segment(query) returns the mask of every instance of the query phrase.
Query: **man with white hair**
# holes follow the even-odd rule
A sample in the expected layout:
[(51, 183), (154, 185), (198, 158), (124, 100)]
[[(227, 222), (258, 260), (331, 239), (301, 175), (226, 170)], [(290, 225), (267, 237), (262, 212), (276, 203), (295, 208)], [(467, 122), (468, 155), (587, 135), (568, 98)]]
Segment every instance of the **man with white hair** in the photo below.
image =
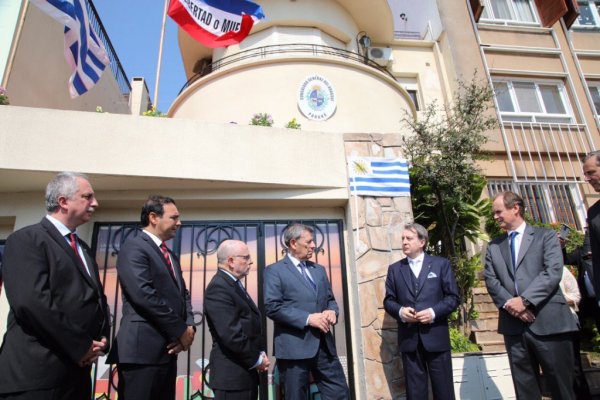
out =
[(64, 171), (55, 176), (47, 186), (46, 193), (47, 214), (40, 223), (20, 229), (9, 236), (6, 243), (2, 268), (5, 292), (10, 306), (6, 333), (0, 353), (0, 399), (45, 399), (79, 400), (91, 397), (91, 365), (108, 348), (107, 339), (110, 330), (108, 309), (98, 272), (98, 268), (87, 245), (77, 237), (76, 228), (89, 221), (98, 204), (88, 178), (82, 174)]

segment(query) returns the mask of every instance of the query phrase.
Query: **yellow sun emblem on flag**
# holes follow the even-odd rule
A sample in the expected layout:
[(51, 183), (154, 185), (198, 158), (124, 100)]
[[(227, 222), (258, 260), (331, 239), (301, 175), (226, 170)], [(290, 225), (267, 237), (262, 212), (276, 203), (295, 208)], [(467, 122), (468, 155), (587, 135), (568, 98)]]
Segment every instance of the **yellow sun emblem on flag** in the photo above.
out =
[(366, 175), (370, 174), (370, 168), (369, 164), (366, 160), (362, 159), (352, 160), (352, 169), (355, 175)]

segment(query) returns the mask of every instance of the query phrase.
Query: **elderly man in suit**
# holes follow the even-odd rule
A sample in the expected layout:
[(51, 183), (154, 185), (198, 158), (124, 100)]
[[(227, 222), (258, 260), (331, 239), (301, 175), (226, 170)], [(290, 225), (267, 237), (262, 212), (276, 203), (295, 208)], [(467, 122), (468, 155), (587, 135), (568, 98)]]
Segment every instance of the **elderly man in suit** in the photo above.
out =
[(555, 232), (548, 229), (529, 226), (524, 219), (524, 203), (522, 198), (513, 192), (502, 192), (495, 196), (492, 207), (494, 218), (507, 233), (489, 242), (485, 260), (485, 280), (489, 293), (499, 310), (498, 332), (503, 334), (508, 355), (517, 399), (541, 399), (540, 376), (540, 366), (553, 399), (573, 400), (573, 368), (574, 362), (571, 338), (578, 326), (559, 288), (563, 267), (563, 260), (560, 244)]
[(0, 352), (0, 399), (45, 399), (78, 400), (92, 398), (90, 366), (107, 348), (107, 338), (109, 334), (109, 313), (96, 264), (87, 245), (76, 236), (76, 228), (89, 221), (98, 204), (88, 179), (84, 174), (64, 172), (55, 176), (46, 188), (46, 208), (48, 213), (40, 223), (20, 229), (7, 238), (2, 267), (5, 291), (10, 307), (6, 334)]
[(177, 368), (177, 353), (189, 349), (194, 339), (195, 331), (190, 297), (185, 285), (178, 260), (166, 246), (165, 242), (174, 237), (181, 224), (179, 212), (173, 199), (162, 196), (150, 196), (142, 208), (141, 217), (143, 233), (125, 242), (121, 247), (117, 262), (118, 277), (122, 288), (122, 317), (118, 334), (107, 361), (118, 365), (118, 394), (120, 400), (161, 400), (174, 399)]
[[(600, 299), (598, 295), (600, 292), (600, 201), (598, 201), (588, 209), (588, 227), (590, 243), (590, 247), (592, 255), (593, 278), (593, 285), (597, 303), (600, 306)], [(591, 185), (595, 192), (600, 193), (600, 151), (594, 151), (587, 154), (583, 162), (583, 169), (584, 179)]]
[(337, 354), (331, 328), (337, 321), (338, 310), (325, 269), (321, 266), (310, 261), (315, 247), (313, 228), (302, 224), (292, 224), (284, 231), (284, 242), (287, 248), (287, 256), (266, 268), (264, 278), (265, 309), (268, 317), (274, 321), (274, 351), (286, 400), (306, 400), (309, 387), (309, 377), (312, 373), (323, 400), (349, 399), (349, 391), (343, 370)]
[(402, 356), (407, 396), (407, 400), (428, 399), (428, 376), (431, 381), (433, 399), (455, 399), (454, 392), (450, 342), (447, 317), (459, 304), (458, 289), (450, 263), (447, 259), (428, 255), (424, 251), (428, 238), (427, 230), (421, 225), (414, 223), (406, 226), (402, 235), (403, 251), (407, 257), (389, 266), (386, 282), (386, 295), (384, 301), (384, 309), (398, 321), (398, 343)]
[(217, 252), (218, 270), (206, 289), (204, 297), (204, 312), (213, 340), (213, 344), (210, 356), (210, 386), (214, 392), (216, 400), (252, 400), (258, 398), (258, 373), (267, 371), (270, 363), (262, 344), (262, 324), (261, 315), (256, 305), (244, 288), (242, 281), (248, 274), (253, 263), (247, 246), (244, 242), (235, 240), (226, 240), (219, 245)]

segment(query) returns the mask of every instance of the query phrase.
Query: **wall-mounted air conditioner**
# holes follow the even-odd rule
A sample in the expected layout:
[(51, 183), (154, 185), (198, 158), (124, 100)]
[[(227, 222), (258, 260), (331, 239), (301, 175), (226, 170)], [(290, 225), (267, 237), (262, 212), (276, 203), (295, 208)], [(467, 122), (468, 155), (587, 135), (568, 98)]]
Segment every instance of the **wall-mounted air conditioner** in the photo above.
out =
[(391, 48), (376, 47), (372, 47), (368, 49), (369, 59), (384, 67), (386, 67), (391, 63), (393, 59), (392, 52)]

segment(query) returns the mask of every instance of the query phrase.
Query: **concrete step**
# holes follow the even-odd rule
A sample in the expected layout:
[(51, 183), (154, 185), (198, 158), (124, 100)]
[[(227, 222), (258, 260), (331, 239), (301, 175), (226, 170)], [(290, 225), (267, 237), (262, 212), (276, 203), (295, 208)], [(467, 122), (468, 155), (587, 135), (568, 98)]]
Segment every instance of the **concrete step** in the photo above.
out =
[(498, 310), (495, 304), (493, 303), (475, 303), (474, 306), (475, 310), (479, 312), (498, 312)]
[(499, 342), (504, 343), (504, 339), (503, 335), (499, 334), (495, 331), (475, 331), (473, 332), (476, 344), (481, 344), (494, 342)]
[(498, 322), (497, 318), (478, 318), (477, 320), (473, 320), (469, 321), (470, 327), (472, 332), (479, 331), (491, 331), (496, 332), (498, 326)]

